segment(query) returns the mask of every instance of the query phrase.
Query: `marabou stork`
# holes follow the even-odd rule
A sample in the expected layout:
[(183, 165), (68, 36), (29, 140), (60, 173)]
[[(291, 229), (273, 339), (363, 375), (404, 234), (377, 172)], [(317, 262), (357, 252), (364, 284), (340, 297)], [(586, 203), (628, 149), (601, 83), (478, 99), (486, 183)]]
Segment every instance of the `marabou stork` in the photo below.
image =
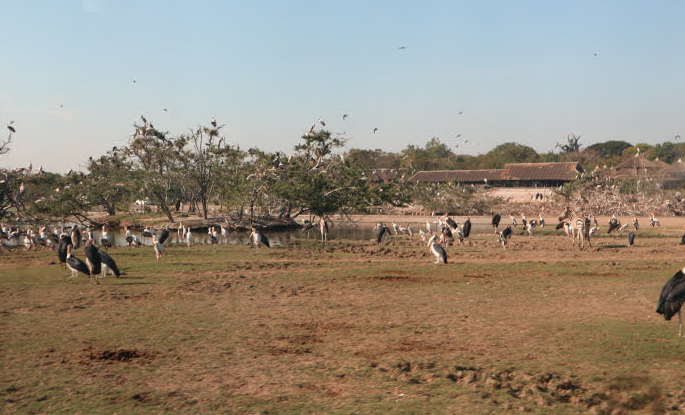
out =
[(607, 234), (608, 233), (609, 234), (614, 230), (619, 229), (621, 226), (620, 222), (615, 216), (611, 216), (613, 217), (609, 220), (609, 226)]
[(380, 244), (381, 243), (384, 236), (390, 234), (390, 230), (385, 224), (379, 223), (376, 226), (376, 242)]
[(436, 258), (436, 264), (447, 264), (447, 255), (445, 250), (436, 240), (438, 235), (433, 235), (429, 240), (427, 245), (430, 249), (430, 251)]
[(633, 220), (633, 225), (636, 231), (637, 230), (639, 229), (639, 223), (637, 217), (634, 217)]
[(492, 219), (491, 222), (492, 226), (495, 230), (496, 234), (500, 223), (501, 217), (499, 214), (493, 213)]
[(68, 235), (63, 233), (60, 236), (57, 249), (57, 253), (58, 259), (61, 264), (65, 264), (67, 260), (68, 256), (68, 251), (70, 251), (69, 247), (72, 246), (72, 240)]
[(250, 235), (252, 242), (257, 248), (261, 248), (262, 244), (263, 245), (267, 247), (270, 247), (270, 243), (267, 237), (257, 229), (253, 226), (252, 229), (251, 235)]
[(322, 119), (323, 118), (318, 118), (317, 121), (318, 122), (323, 126), (325, 127), (326, 124), (325, 123)]
[(102, 279), (110, 272), (117, 278), (119, 278), (121, 274), (115, 262), (107, 253), (103, 251), (99, 251), (101, 261), (102, 273)]
[(629, 246), (633, 246), (634, 244), (635, 233), (631, 231), (628, 235), (628, 240)]
[(471, 224), (470, 218), (468, 218), (464, 221), (462, 229), (463, 230), (464, 238), (469, 238), (471, 230), (472, 225)]
[(392, 224), (392, 228), (396, 236), (399, 232), (399, 227), (397, 223), (393, 220)]
[(500, 242), (505, 249), (508, 242), (513, 232), (510, 226), (507, 226), (504, 230), (499, 233), (499, 238)]
[(101, 259), (98, 248), (94, 244), (92, 240), (86, 242), (84, 249), (84, 254), (86, 258), (86, 263), (90, 271), (89, 276), (97, 275), (101, 273)]
[(668, 322), (675, 314), (678, 314), (679, 322), (679, 337), (683, 337), (682, 328), (682, 320), (681, 309), (682, 305), (685, 300), (685, 268), (677, 272), (663, 287), (657, 307), (656, 312), (663, 315)]
[(565, 227), (566, 226), (566, 222), (560, 222), (556, 225), (555, 229), (558, 230), (559, 230)]
[(429, 233), (433, 233), (433, 229), (432, 224), (431, 222), (427, 220), (426, 223), (426, 228)]
[(512, 226), (515, 227), (517, 226), (517, 222), (515, 217), (512, 215), (510, 215), (511, 223)]
[(71, 276), (72, 278), (77, 276), (78, 272), (80, 272), (86, 275), (90, 275), (90, 271), (87, 265), (81, 260), (73, 256), (71, 252), (72, 246), (71, 244), (67, 246), (66, 263), (67, 267), (71, 270)]
[(442, 228), (441, 232), (442, 234), (440, 242), (444, 243), (451, 242), (454, 240), (452, 232), (449, 227), (450, 226), (443, 225)]
[(373, 128), (373, 133), (375, 134), (378, 130), (378, 128), (376, 127)]
[(445, 220), (446, 223), (452, 230), (456, 230), (458, 227), (458, 223), (457, 223), (452, 219), (448, 216), (447, 216)]
[(167, 227), (165, 226), (162, 230), (161, 232), (158, 240), (160, 244), (164, 244), (165, 242), (169, 237), (170, 233)]

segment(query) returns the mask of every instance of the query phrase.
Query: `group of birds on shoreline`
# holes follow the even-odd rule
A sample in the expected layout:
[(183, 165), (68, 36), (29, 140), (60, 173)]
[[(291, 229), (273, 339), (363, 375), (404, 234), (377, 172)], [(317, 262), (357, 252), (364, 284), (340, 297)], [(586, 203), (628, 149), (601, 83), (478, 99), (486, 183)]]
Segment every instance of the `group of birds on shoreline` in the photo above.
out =
[[(24, 248), (28, 250), (41, 246), (56, 250), (60, 264), (69, 270), (72, 278), (82, 273), (97, 284), (109, 274), (119, 278), (122, 274), (116, 262), (106, 251), (114, 242), (106, 226), (102, 227), (98, 245), (90, 227), (84, 228), (82, 233), (79, 225), (55, 227), (50, 232), (46, 226), (39, 227), (37, 234), (31, 227), (25, 230), (0, 224), (0, 253), (7, 247), (6, 240), (24, 235)], [(448, 264), (447, 250), (442, 245), (453, 244), (457, 239), (460, 244), (471, 243), (469, 239), (472, 227), (470, 218), (466, 218), (461, 225), (448, 214), (434, 222), (426, 221), (426, 227), (419, 229), (420, 238), (435, 258), (435, 264)], [(683, 337), (681, 308), (685, 298), (685, 267), (670, 278), (663, 288), (657, 306), (656, 312), (663, 315), (667, 321), (678, 314), (679, 326), (678, 336)], [(170, 229), (165, 226), (160, 229), (145, 227), (141, 236), (151, 238), (157, 261), (161, 259), (165, 244), (170, 240)], [(380, 221), (375, 228), (375, 241), (380, 244), (383, 239), (393, 234), (397, 236), (405, 235), (411, 238), (414, 234), (410, 225), (401, 226), (393, 221), (391, 228)], [(502, 216), (493, 213), (491, 223), (504, 249), (513, 233), (512, 227), (516, 227), (518, 223), (512, 215), (512, 222), (504, 230), (498, 231)], [(258, 248), (271, 246), (269, 240), (258, 227), (252, 226), (250, 236), (251, 244)], [(193, 243), (193, 235), (189, 227), (178, 224), (178, 242), (185, 241), (190, 247)], [(141, 239), (127, 226), (124, 238), (128, 246), (141, 247)], [(608, 233), (625, 231), (629, 224), (621, 224), (615, 215), (608, 222)], [(209, 240), (213, 243), (228, 231), (222, 226), (211, 226), (208, 230)], [(544, 226), (544, 220), (541, 215), (537, 221), (528, 221), (523, 214), (521, 220), (526, 230), (536, 226)], [(328, 225), (325, 219), (321, 217), (320, 226), (323, 243), (328, 240)], [(649, 219), (650, 226), (655, 227), (661, 226), (661, 222), (652, 215)], [(555, 229), (567, 231), (567, 222), (561, 220)], [(82, 245), (85, 261), (73, 255)], [(637, 217), (633, 217), (632, 224), (636, 232), (640, 226)], [(595, 218), (591, 217), (586, 220), (594, 225), (595, 231), (599, 226)], [(628, 234), (629, 246), (633, 246), (634, 232)], [(314, 224), (310, 222), (302, 229), (312, 228)], [(682, 236), (681, 245), (685, 244), (685, 235)]]

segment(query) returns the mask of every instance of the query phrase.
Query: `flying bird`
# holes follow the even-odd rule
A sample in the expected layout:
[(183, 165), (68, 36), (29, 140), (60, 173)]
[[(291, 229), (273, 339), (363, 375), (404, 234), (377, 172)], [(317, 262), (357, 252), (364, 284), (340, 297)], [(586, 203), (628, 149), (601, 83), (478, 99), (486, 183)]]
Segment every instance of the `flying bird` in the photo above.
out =
[(168, 112), (168, 109), (167, 108), (163, 108), (164, 113), (165, 112)]
[(397, 50), (403, 50), (407, 49), (407, 46), (400, 46), (395, 49)]
[(8, 124), (6, 126), (8, 130), (12, 133), (16, 133), (16, 130), (12, 125)]
[(375, 134), (378, 130), (378, 128), (376, 127), (373, 128), (373, 133)]
[(134, 78), (131, 78), (132, 83), (136, 84), (135, 83), (138, 81)]
[(682, 328), (682, 320), (681, 309), (682, 305), (685, 300), (685, 268), (677, 272), (663, 287), (657, 307), (656, 312), (663, 315), (668, 322), (675, 314), (678, 314), (679, 322), (679, 337), (683, 337)]
[(343, 114), (342, 119), (344, 120), (350, 115), (347, 114)]
[(597, 52), (592, 55), (595, 57), (599, 57), (601, 54), (601, 52)]

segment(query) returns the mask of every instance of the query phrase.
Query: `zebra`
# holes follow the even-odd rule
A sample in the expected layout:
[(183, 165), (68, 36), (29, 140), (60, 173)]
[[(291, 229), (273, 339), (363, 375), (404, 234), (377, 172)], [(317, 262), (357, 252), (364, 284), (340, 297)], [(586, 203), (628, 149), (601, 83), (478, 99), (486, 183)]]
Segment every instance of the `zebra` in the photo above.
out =
[(577, 238), (580, 248), (583, 248), (586, 239), (591, 248), (592, 246), (590, 236), (590, 228), (592, 223), (590, 219), (582, 215), (578, 215), (567, 206), (565, 211), (559, 218), (560, 222), (568, 218), (573, 238), (572, 246), (575, 246)]

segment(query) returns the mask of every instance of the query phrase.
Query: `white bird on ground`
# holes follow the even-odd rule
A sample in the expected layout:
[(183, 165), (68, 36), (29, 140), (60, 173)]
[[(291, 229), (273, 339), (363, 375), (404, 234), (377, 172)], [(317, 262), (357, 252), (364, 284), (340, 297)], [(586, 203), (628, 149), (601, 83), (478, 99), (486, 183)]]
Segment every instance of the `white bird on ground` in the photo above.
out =
[(257, 248), (261, 248), (262, 244), (263, 245), (267, 247), (270, 247), (270, 243), (267, 237), (254, 227), (252, 227), (252, 231), (250, 236), (253, 243)]
[(426, 233), (423, 229), (420, 229), (419, 232), (421, 239), (424, 242), (426, 242), (426, 236), (427, 238)]
[(194, 244), (194, 236), (192, 233), (190, 228), (186, 226), (185, 231), (185, 235), (186, 235), (185, 239), (187, 243), (187, 246), (190, 247)]

